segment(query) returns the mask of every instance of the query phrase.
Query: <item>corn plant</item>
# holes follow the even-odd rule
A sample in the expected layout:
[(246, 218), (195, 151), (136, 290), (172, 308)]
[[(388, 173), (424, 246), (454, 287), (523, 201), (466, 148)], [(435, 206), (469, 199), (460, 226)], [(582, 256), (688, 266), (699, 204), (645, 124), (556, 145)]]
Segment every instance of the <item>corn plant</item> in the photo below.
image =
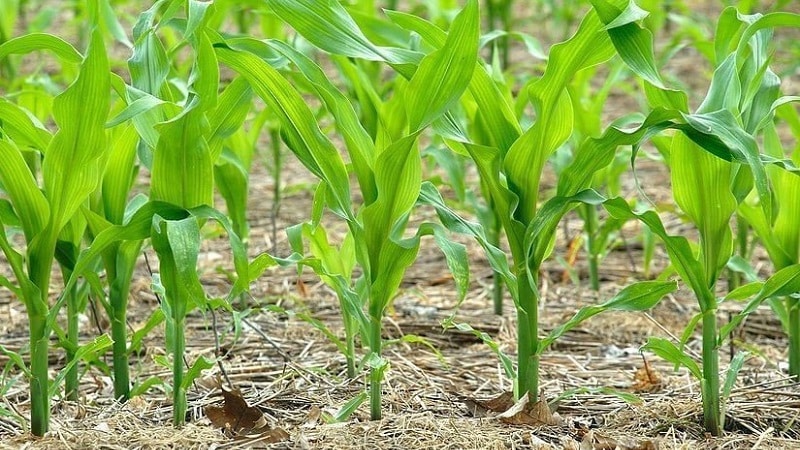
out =
[[(0, 144), (5, 162), (0, 170), (3, 188), (20, 220), (26, 244), (24, 251), (13, 248), (2, 232), (0, 245), (13, 270), (18, 286), (13, 290), (25, 304), (30, 325), (30, 354), (31, 429), (34, 434), (43, 435), (48, 429), (50, 406), (50, 383), (48, 372), (49, 338), (62, 301), (50, 306), (50, 277), (60, 235), (102, 180), (102, 169), (108, 156), (105, 124), (110, 102), (110, 72), (103, 42), (98, 31), (94, 31), (85, 58), (66, 43), (53, 37), (40, 39), (35, 35), (12, 40), (0, 46), (0, 55), (9, 48), (33, 50), (54, 44), (74, 61), (81, 60), (81, 67), (77, 79), (53, 100), (53, 115), (58, 131), (38, 150), (46, 155), (42, 164), (42, 191), (24, 158), (22, 150), (13, 139), (14, 133), (6, 131), (10, 124), (4, 123), (4, 136)], [(31, 129), (40, 137), (45, 135), (29, 120), (21, 123), (11, 122), (10, 127), (20, 126)], [(31, 141), (22, 139), (19, 145), (26, 145)]]
[[(720, 399), (719, 347), (729, 331), (720, 333), (717, 322), (718, 301), (714, 289), (721, 270), (732, 254), (732, 235), (729, 222), (738, 204), (754, 186), (762, 201), (761, 207), (766, 217), (772, 217), (774, 206), (763, 159), (760, 155), (753, 135), (759, 127), (749, 125), (760, 123), (771, 115), (772, 102), (769, 97), (774, 91), (775, 81), (768, 70), (761, 51), (766, 28), (789, 22), (789, 15), (772, 15), (760, 20), (742, 18), (732, 9), (726, 10), (720, 20), (717, 38), (718, 64), (707, 96), (695, 113), (687, 113), (685, 95), (665, 87), (655, 66), (652, 50), (652, 34), (637, 25), (630, 9), (624, 11), (607, 2), (597, 1), (593, 4), (607, 24), (616, 24), (607, 31), (623, 59), (644, 81), (648, 99), (656, 108), (632, 137), (639, 133), (643, 139), (666, 128), (676, 128), (682, 132), (673, 136), (669, 157), (676, 201), (697, 227), (700, 235), (700, 250), (697, 256), (686, 238), (669, 235), (654, 212), (636, 213), (623, 201), (616, 199), (606, 202), (605, 207), (616, 218), (641, 220), (664, 242), (674, 267), (695, 293), (701, 311), (686, 329), (689, 334), (698, 321), (702, 321), (702, 369), (671, 342), (651, 337), (645, 347), (677, 364), (686, 365), (701, 382), (705, 427), (711, 434), (721, 434), (723, 412)], [(764, 284), (764, 289), (752, 302), (758, 302), (791, 289), (799, 267), (795, 266), (780, 271)], [(732, 366), (727, 380), (735, 380), (736, 367)], [(728, 44), (740, 32), (739, 40)], [(733, 45), (733, 52), (728, 53), (728, 45)], [(744, 315), (753, 310), (746, 307)]]
[[(344, 96), (322, 77), (319, 68), (309, 66), (310, 61), (296, 58), (296, 62), (314, 84), (315, 89), (333, 115), (345, 141), (364, 201), (363, 207), (356, 209), (352, 204), (347, 170), (335, 147), (318, 129), (312, 114), (296, 90), (269, 64), (252, 54), (234, 50), (236, 42), (228, 41), (231, 47), (218, 49), (219, 59), (248, 79), (255, 91), (279, 117), (284, 141), (305, 166), (321, 180), (319, 198), (324, 198), (332, 212), (345, 220), (355, 243), (355, 258), (363, 272), (362, 281), (355, 284), (362, 290), (366, 306), (356, 297), (346, 307), (358, 321), (362, 337), (369, 347), (366, 363), (370, 370), (370, 408), (373, 419), (381, 418), (381, 384), (388, 362), (382, 358), (381, 322), (385, 310), (396, 293), (405, 271), (415, 260), (421, 235), (435, 232), (429, 226), (420, 228), (414, 238), (401, 238), (421, 186), (421, 160), (416, 148), (419, 134), (456, 102), (468, 84), (477, 57), (478, 27), (477, 3), (471, 0), (454, 21), (446, 44), (441, 50), (414, 61), (419, 66), (405, 87), (383, 106), (382, 126), (375, 141), (371, 140)], [(281, 17), (302, 33), (312, 33), (311, 42), (336, 45), (347, 56), (373, 60), (385, 50), (389, 53), (400, 53), (389, 49), (380, 49), (368, 42), (338, 3), (323, 5), (310, 1), (292, 2), (272, 1), (267, 4)], [(451, 265), (464, 254), (451, 245), (444, 248)], [(329, 34), (344, 31), (347, 37), (345, 42), (328, 40)], [(320, 27), (318, 21), (309, 22), (308, 17), (316, 17), (327, 25)], [(413, 69), (408, 62), (405, 67)]]

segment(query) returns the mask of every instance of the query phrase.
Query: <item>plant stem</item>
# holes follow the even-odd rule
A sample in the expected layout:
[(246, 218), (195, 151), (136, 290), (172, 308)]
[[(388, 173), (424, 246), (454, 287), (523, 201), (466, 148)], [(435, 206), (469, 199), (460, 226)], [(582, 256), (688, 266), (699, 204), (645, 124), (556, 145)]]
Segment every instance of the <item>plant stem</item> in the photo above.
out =
[(792, 297), (786, 297), (786, 306), (789, 318), (789, 374), (796, 378), (800, 378), (800, 300)]
[[(504, 281), (499, 273), (493, 271), (492, 280), (492, 297), (494, 310), (494, 314), (501, 316), (503, 315), (503, 285)], [(492, 245), (499, 248), (501, 229), (502, 231), (502, 225), (493, 208), (491, 214), (495, 216), (493, 221), (487, 228), (487, 241)]]
[(185, 336), (184, 332), (185, 320), (182, 316), (174, 319), (174, 328), (173, 332), (174, 338), (173, 361), (173, 425), (180, 428), (185, 422), (187, 407), (186, 389), (183, 386), (184, 364), (183, 358), (185, 351)]
[(705, 429), (714, 436), (719, 436), (721, 431), (720, 384), (717, 324), (716, 311), (716, 305), (703, 313), (702, 323), (703, 367), (702, 395)]
[(528, 280), (527, 269), (521, 269), (517, 275), (518, 291), (518, 364), (516, 397), (521, 398), (527, 392), (529, 396), (529, 401), (536, 402), (538, 398), (539, 364), (538, 343), (539, 345), (538, 330), (538, 293)]
[[(372, 367), (370, 373), (370, 414), (372, 420), (380, 420), (382, 417), (381, 404), (383, 368), (379, 367)], [(379, 360), (381, 355), (382, 346), (381, 325), (381, 317), (375, 317), (373, 314), (371, 317), (370, 330), (371, 335), (369, 340), (372, 356)]]
[(111, 333), (113, 341), (113, 348), (114, 396), (118, 401), (123, 402), (127, 401), (130, 397), (130, 386), (129, 361), (127, 343), (127, 325), (126, 321), (127, 311), (127, 295), (129, 283), (116, 278), (111, 284), (109, 295), (109, 301), (111, 308)]
[[(67, 312), (67, 340), (69, 345), (66, 350), (67, 362), (71, 362), (76, 358), (76, 354), (79, 344), (78, 340), (79, 328), (79, 310), (78, 306), (79, 300), (77, 286), (73, 286), (66, 294)], [(65, 395), (68, 400), (74, 401), (78, 401), (79, 379), (79, 367), (75, 363), (67, 372), (65, 378)], [(70, 276), (65, 276), (66, 280)]]
[(34, 311), (29, 310), (30, 342), (31, 360), (30, 364), (31, 374), (30, 383), (31, 405), (31, 433), (36, 436), (43, 436), (48, 431), (50, 410), (49, 385), (49, 379), (48, 375), (49, 361), (48, 355), (49, 347), (48, 333), (46, 331), (46, 314), (38, 314)]
[(586, 204), (582, 206), (584, 210), (584, 214), (586, 239), (586, 246), (588, 257), (589, 272), (591, 288), (595, 291), (599, 291), (599, 257), (596, 250), (596, 243), (598, 223), (598, 214), (595, 206)]

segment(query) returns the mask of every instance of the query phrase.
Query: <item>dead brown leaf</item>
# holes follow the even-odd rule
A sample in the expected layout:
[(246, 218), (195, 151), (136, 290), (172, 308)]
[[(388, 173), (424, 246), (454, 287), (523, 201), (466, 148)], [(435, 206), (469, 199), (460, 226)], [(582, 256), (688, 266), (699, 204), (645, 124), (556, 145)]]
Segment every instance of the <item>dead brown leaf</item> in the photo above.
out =
[(206, 415), (215, 426), (221, 428), (237, 433), (244, 431), (257, 430), (267, 427), (266, 419), (260, 409), (256, 407), (248, 405), (239, 389), (230, 390), (222, 387), (221, 390), (224, 401), (223, 406), (206, 406), (205, 411)]
[(616, 439), (598, 432), (595, 430), (590, 430), (584, 437), (580, 445), (580, 450), (657, 450), (657, 446), (653, 441), (646, 439), (641, 441), (637, 441), (632, 439)]
[(496, 397), (486, 400), (476, 399), (464, 396), (462, 399), (472, 416), (476, 418), (482, 418), (492, 415), (489, 413), (499, 413), (509, 410), (514, 404), (513, 392), (504, 392)]
[(503, 422), (514, 425), (537, 425), (558, 426), (563, 425), (563, 419), (559, 416), (551, 411), (544, 396), (540, 396), (539, 401), (531, 404), (527, 394), (521, 398), (510, 408), (504, 412), (495, 416)]

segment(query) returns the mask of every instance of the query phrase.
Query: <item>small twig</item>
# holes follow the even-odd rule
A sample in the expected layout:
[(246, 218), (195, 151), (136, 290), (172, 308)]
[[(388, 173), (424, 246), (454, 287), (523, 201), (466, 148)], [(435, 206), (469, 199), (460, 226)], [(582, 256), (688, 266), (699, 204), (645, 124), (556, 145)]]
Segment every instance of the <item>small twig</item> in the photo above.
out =
[(655, 385), (659, 383), (655, 380), (652, 376), (650, 367), (645, 355), (644, 352), (640, 352), (640, 354), (642, 358), (645, 370), (645, 372), (648, 378), (648, 380), (651, 385)]
[[(144, 252), (144, 257), (147, 269), (149, 274), (152, 280), (153, 273), (154, 273), (149, 262), (149, 259), (146, 252)], [(162, 300), (160, 296), (157, 292), (153, 292), (159, 304), (161, 304)]]
[(249, 326), (249, 327), (270, 344), (286, 362), (291, 362), (291, 357), (281, 349), (277, 343), (273, 340), (265, 333), (256, 326), (243, 317), (242, 322)]
[(217, 330), (217, 325), (216, 314), (214, 308), (209, 308), (211, 313), (212, 321), (212, 327), (214, 335), (215, 351), (218, 366), (230, 389), (232, 390), (234, 387), (222, 362), (220, 347), (220, 343), (219, 334)]

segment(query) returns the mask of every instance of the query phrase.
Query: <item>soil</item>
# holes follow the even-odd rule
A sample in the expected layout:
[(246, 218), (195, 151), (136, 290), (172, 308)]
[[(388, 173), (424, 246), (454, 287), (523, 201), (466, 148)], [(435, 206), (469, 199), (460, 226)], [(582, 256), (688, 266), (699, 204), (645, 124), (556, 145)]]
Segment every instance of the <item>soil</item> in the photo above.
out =
[[(172, 429), (170, 395), (160, 383), (125, 404), (114, 403), (111, 377), (96, 367), (84, 368), (80, 401), (53, 400), (51, 432), (43, 438), (32, 437), (17, 418), (29, 416), (28, 386), (16, 369), (5, 370), (1, 384), (6, 390), (0, 402), (0, 431), (0, 449), (122, 448), (425, 449), (691, 449), (800, 448), (800, 386), (785, 375), (787, 342), (769, 308), (759, 309), (736, 331), (730, 348), (721, 349), (723, 368), (738, 349), (751, 352), (726, 405), (725, 434), (711, 438), (703, 431), (699, 384), (683, 369), (678, 370), (653, 355), (638, 350), (650, 336), (676, 337), (699, 308), (691, 293), (684, 287), (647, 313), (609, 313), (594, 318), (566, 334), (541, 359), (542, 396), (550, 402), (543, 416), (527, 420), (487, 410), (487, 403), (513, 387), (494, 351), (473, 334), (441, 326), (447, 318), (487, 333), (500, 351), (514, 358), (516, 325), (511, 299), (506, 297), (504, 316), (494, 315), (491, 303), (491, 271), (479, 247), (467, 239), (455, 237), (469, 247), (472, 282), (467, 297), (461, 304), (443, 257), (431, 241), (426, 240), (384, 322), (384, 338), (395, 340), (384, 352), (391, 365), (384, 382), (384, 420), (370, 421), (367, 403), (360, 405), (345, 422), (326, 421), (366, 388), (366, 370), (348, 379), (344, 357), (330, 340), (304, 316), (314, 318), (339, 336), (343, 334), (337, 297), (313, 273), (286, 269), (270, 269), (254, 284), (245, 304), (247, 315), (237, 338), (231, 315), (192, 313), (188, 321), (186, 360), (216, 356), (215, 333), (220, 339), (220, 365), (205, 371), (189, 391), (188, 425)], [(630, 223), (601, 266), (601, 290), (590, 290), (584, 251), (571, 261), (571, 246), (582, 231), (579, 218), (569, 215), (559, 233), (554, 253), (541, 272), (541, 321), (544, 334), (565, 321), (581, 307), (608, 299), (629, 283), (645, 278), (639, 225)], [(265, 252), (285, 256), (290, 250), (282, 229), (307, 220), (315, 180), (291, 157), (281, 175), (284, 198), (273, 229), (273, 179), (260, 159), (254, 165), (250, 193), (250, 256)], [(206, 406), (221, 406), (226, 378), (266, 420), (265, 426), (237, 432), (212, 424)], [(223, 295), (229, 288), (230, 250), (225, 237), (210, 229), (201, 253), (199, 268), (208, 295)], [(27, 343), (27, 321), (24, 306), (6, 290), (0, 290), (0, 332), (3, 347), (17, 351)], [(165, 354), (162, 328), (147, 335), (142, 351), (132, 360), (132, 379), (139, 383), (154, 377), (168, 383), (171, 371), (157, 362)], [(141, 257), (131, 295), (129, 325), (138, 330), (159, 306), (145, 259)], [(669, 176), (662, 163), (644, 159), (636, 168), (642, 191), (657, 205), (670, 205)], [(691, 80), (709, 75), (689, 52), (676, 60), (673, 76)], [(107, 320), (90, 309), (81, 328), (86, 341), (109, 329)], [(605, 113), (610, 117), (637, 107), (628, 94), (620, 93)], [(667, 210), (663, 218), (673, 233), (692, 234), (691, 228)], [(652, 272), (656, 276), (669, 264), (665, 252), (658, 248)], [(633, 198), (639, 191), (629, 176), (621, 194)], [(436, 219), (433, 211), (419, 210), (413, 223)], [(65, 364), (62, 351), (52, 351), (53, 369)], [(763, 276), (772, 270), (763, 255), (756, 266)], [(798, 73), (786, 77), (792, 94), (797, 94)], [(699, 353), (698, 332), (688, 342), (688, 350)], [(720, 310), (720, 321), (726, 321), (738, 305)], [(542, 190), (552, 190), (555, 176), (548, 173)], [(426, 343), (402, 342), (401, 336), (416, 335)], [(157, 272), (155, 253), (147, 248), (147, 260)], [(342, 231), (342, 225), (326, 216), (329, 229)], [(636, 394), (638, 401), (626, 401), (621, 394)], [(515, 59), (527, 57), (517, 50)]]

